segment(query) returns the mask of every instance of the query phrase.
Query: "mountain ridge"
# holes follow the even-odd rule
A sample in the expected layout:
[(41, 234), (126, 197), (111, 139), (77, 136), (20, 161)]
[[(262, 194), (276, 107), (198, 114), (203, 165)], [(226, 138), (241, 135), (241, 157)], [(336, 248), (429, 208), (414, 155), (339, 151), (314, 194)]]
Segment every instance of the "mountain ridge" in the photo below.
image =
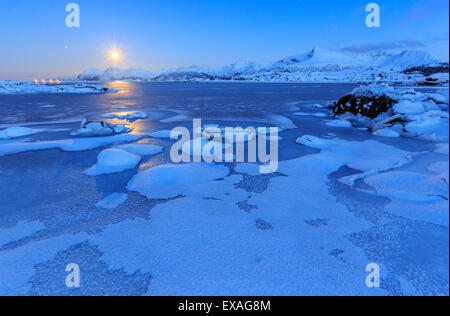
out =
[(152, 71), (141, 69), (129, 69), (109, 68), (104, 71), (95, 69), (90, 69), (76, 76), (75, 79), (81, 81), (141, 80), (148, 81), (246, 81), (295, 82), (326, 81), (341, 82), (365, 82), (377, 80), (392, 81), (406, 81), (412, 79), (413, 75), (403, 73), (408, 69), (414, 67), (436, 66), (443, 63), (428, 53), (423, 51), (406, 50), (399, 53), (390, 53), (386, 51), (379, 51), (363, 54), (349, 53), (337, 50), (330, 50), (316, 47), (306, 53), (286, 58), (272, 63), (238, 62), (222, 67), (189, 66), (170, 70)]

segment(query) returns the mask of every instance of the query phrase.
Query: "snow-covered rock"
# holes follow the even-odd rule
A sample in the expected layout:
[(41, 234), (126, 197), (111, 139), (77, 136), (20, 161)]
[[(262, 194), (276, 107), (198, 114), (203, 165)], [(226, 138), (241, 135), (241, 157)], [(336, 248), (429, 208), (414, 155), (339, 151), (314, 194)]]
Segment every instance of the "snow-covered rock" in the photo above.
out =
[(100, 136), (105, 136), (124, 133), (128, 133), (132, 131), (132, 129), (126, 126), (121, 124), (117, 125), (105, 122), (99, 121), (88, 122), (85, 120), (83, 120), (80, 129), (70, 134), (73, 136), (81, 136), (85, 137)]
[(392, 87), (385, 85), (372, 85), (367, 87), (362, 87), (354, 89), (351, 93), (339, 99), (333, 106), (333, 113), (336, 115), (341, 115), (346, 113), (350, 113), (356, 115), (361, 115), (373, 119), (377, 117), (382, 113), (387, 112), (397, 101), (386, 94), (394, 92)]
[[(418, 137), (425, 140), (440, 142), (448, 142), (449, 136), (449, 97), (448, 90), (442, 89), (437, 91), (437, 93), (425, 93), (419, 92), (413, 89), (396, 89), (387, 85), (375, 85), (365, 86), (355, 89), (348, 95), (340, 99), (334, 106), (333, 111), (339, 119), (350, 121), (356, 126), (370, 128), (376, 136), (394, 137), (398, 134), (411, 137)], [(389, 131), (385, 128), (391, 128)]]
[(402, 114), (412, 114), (423, 113), (425, 110), (423, 103), (419, 101), (415, 102), (411, 102), (410, 100), (403, 100), (398, 103), (394, 105), (393, 109), (395, 113)]

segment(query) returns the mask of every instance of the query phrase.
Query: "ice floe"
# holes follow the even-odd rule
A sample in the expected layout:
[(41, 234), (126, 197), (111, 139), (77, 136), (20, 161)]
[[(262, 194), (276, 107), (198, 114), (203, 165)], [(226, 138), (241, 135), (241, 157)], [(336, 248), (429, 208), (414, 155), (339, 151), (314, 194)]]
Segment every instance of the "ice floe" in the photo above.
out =
[(172, 130), (163, 130), (161, 131), (155, 132), (149, 135), (150, 137), (157, 138), (165, 138), (170, 139)]
[(10, 127), (3, 130), (0, 130), (0, 139), (7, 139), (18, 138), (32, 135), (43, 132), (43, 130), (41, 129), (34, 129), (23, 127)]
[(187, 194), (191, 190), (195, 190), (195, 187), (202, 184), (209, 183), (227, 176), (229, 172), (228, 168), (222, 165), (218, 165), (202, 163), (195, 163), (193, 164), (181, 164), (177, 165), (173, 164), (163, 165), (155, 167), (139, 172), (129, 183), (127, 187), (128, 191), (135, 191), (145, 196), (150, 199), (166, 199), (173, 198)]
[[(201, 139), (193, 140), (188, 141), (183, 144), (181, 149), (183, 153), (188, 155), (192, 157), (214, 158), (218, 160), (223, 160), (226, 158), (224, 152), (224, 151), (232, 145), (225, 143), (223, 145), (222, 141), (218, 142), (214, 141), (212, 142), (202, 138)], [(216, 144), (220, 151), (216, 151), (214, 144)]]
[(321, 117), (325, 117), (328, 115), (324, 113), (311, 113), (301, 112), (297, 112), (293, 114), (296, 116), (310, 116)]
[(133, 142), (139, 140), (143, 137), (139, 135), (122, 134), (106, 137), (101, 137), (79, 138), (47, 141), (31, 142), (26, 142), (20, 141), (0, 144), (0, 156), (2, 156), (30, 151), (54, 149), (58, 149), (69, 152), (90, 150), (112, 144)]
[(135, 168), (139, 163), (142, 159), (142, 157), (138, 155), (119, 149), (106, 149), (98, 155), (97, 163), (93, 166), (84, 172), (88, 175), (94, 176), (111, 173), (117, 173), (122, 172), (126, 170)]
[(142, 112), (121, 112), (119, 113), (114, 113), (103, 116), (105, 118), (113, 119), (126, 120), (132, 121), (140, 119), (145, 119), (149, 117), (150, 116), (146, 113)]
[(157, 145), (143, 144), (125, 144), (127, 145), (122, 145), (115, 147), (115, 148), (129, 152), (143, 157), (146, 156), (152, 156), (160, 153), (163, 151), (163, 147)]
[(122, 172), (126, 170), (135, 168), (137, 166), (144, 156), (152, 156), (162, 152), (163, 147), (154, 145), (144, 144), (126, 144), (102, 151), (98, 156), (97, 163), (85, 172), (87, 175), (94, 176), (104, 174)]
[(352, 123), (346, 120), (333, 120), (329, 122), (325, 125), (332, 127), (335, 127), (348, 128), (352, 127)]

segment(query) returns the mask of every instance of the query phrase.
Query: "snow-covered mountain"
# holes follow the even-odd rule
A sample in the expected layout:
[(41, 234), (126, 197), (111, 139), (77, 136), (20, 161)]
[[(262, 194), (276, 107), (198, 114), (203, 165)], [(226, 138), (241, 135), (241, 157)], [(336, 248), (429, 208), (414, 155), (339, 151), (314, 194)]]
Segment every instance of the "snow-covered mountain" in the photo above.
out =
[(130, 69), (126, 70), (111, 68), (104, 71), (93, 69), (84, 72), (76, 77), (77, 80), (88, 81), (133, 80), (158, 81), (224, 81), (237, 80), (269, 82), (316, 82), (320, 81), (341, 82), (369, 82), (378, 81), (395, 82), (416, 81), (418, 76), (402, 73), (408, 68), (422, 66), (437, 66), (442, 62), (425, 52), (408, 50), (398, 53), (390, 53), (386, 51), (378, 51), (367, 54), (357, 54), (336, 50), (330, 50), (316, 47), (312, 50), (303, 54), (271, 63), (239, 62), (223, 67), (209, 67), (193, 66), (164, 71), (152, 72), (141, 69)]

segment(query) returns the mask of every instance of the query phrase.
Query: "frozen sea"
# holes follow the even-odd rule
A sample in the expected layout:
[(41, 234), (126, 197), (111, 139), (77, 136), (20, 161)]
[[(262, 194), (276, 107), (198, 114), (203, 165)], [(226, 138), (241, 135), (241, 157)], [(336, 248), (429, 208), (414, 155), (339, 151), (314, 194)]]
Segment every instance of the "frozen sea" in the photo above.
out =
[[(348, 93), (358, 85), (349, 84), (161, 83), (113, 82), (104, 84), (120, 92), (105, 94), (46, 94), (0, 95), (0, 129), (17, 126), (38, 129), (39, 133), (12, 140), (0, 140), (0, 295), (449, 295), (449, 265), (448, 144), (446, 152), (438, 149), (442, 145), (416, 139), (377, 137), (365, 130), (330, 124), (333, 119), (326, 108), (319, 107)], [(254, 164), (200, 164), (172, 165), (169, 153), (173, 140), (148, 136), (180, 126), (191, 128), (193, 118), (200, 118), (204, 124), (216, 124), (222, 127), (280, 127), (282, 139), (279, 144), (280, 164), (276, 174), (260, 175)], [(148, 118), (131, 121), (108, 119), (112, 124), (127, 124), (133, 128), (130, 138), (91, 139), (89, 145), (81, 146), (70, 133), (79, 128), (82, 119), (99, 120), (105, 115), (136, 111), (148, 113)], [(144, 153), (138, 165), (122, 172), (89, 176), (85, 171), (96, 165), (98, 154), (110, 148), (144, 152), (143, 145), (161, 146), (162, 151)], [(379, 288), (368, 288), (366, 267), (371, 264), (380, 266), (381, 279)], [(73, 263), (80, 267), (80, 288), (68, 288), (66, 266)]]

